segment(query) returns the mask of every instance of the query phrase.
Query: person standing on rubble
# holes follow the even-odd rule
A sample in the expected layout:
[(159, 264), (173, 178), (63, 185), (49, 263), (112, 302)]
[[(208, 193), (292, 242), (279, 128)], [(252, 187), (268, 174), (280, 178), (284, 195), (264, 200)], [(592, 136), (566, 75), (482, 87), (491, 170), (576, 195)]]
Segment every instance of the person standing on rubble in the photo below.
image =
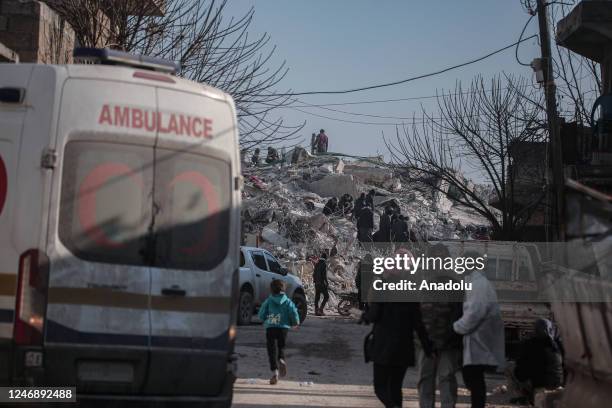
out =
[[(472, 290), (466, 291), (462, 317), (453, 324), (454, 331), (458, 334), (463, 336), (463, 376), (466, 387), (470, 392), (471, 408), (485, 408), (486, 394), (485, 371), (493, 369), (503, 370), (505, 366), (505, 350), (504, 327), (495, 289), (489, 280), (478, 270), (472, 269), (465, 272), (465, 281), (472, 284)], [(465, 259), (471, 258), (475, 259), (481, 256), (477, 253), (469, 251), (464, 254)]]
[(273, 164), (277, 162), (279, 159), (278, 151), (274, 148), (270, 146), (271, 147), (268, 147), (267, 155), (265, 161), (265, 162), (269, 164)]
[(366, 197), (365, 193), (361, 193), (359, 197), (355, 200), (354, 208), (353, 209), (353, 217), (358, 220), (360, 211), (362, 210), (366, 203)]
[[(314, 268), (313, 281), (315, 288), (315, 316), (325, 316), (324, 310), (325, 306), (329, 299), (329, 284), (327, 276), (327, 253), (323, 252)], [(318, 303), (322, 295), (323, 298), (321, 304)]]
[(364, 242), (372, 242), (372, 233), (374, 226), (374, 220), (372, 208), (367, 205), (365, 205), (361, 210), (359, 214), (357, 224), (358, 236), (358, 240), (363, 243)]
[(326, 134), (325, 133), (324, 129), (321, 129), (319, 134), (317, 137), (317, 145), (318, 153), (326, 153), (328, 150), (328, 138)]
[(379, 226), (378, 237), (379, 242), (387, 242), (385, 243), (391, 242), (391, 225), (392, 221), (391, 221), (393, 210), (391, 206), (386, 206), (384, 211), (380, 218)]
[(394, 242), (409, 242), (409, 227), (405, 216), (401, 214), (397, 215), (392, 223), (391, 230), (391, 237)]
[(258, 148), (256, 148), (252, 157), (251, 160), (252, 165), (255, 166), (259, 165), (260, 159), (260, 149)]
[(366, 197), (366, 204), (370, 206), (371, 209), (374, 209), (374, 196), (376, 195), (376, 191), (373, 189), (371, 189), (368, 193)]
[(316, 133), (313, 132), (311, 136), (311, 154), (314, 155), (316, 154), (317, 150), (318, 141), (318, 137)]
[(338, 200), (336, 197), (332, 197), (326, 204), (323, 209), (323, 214), (327, 215), (325, 216), (330, 216), (335, 214), (338, 210)]

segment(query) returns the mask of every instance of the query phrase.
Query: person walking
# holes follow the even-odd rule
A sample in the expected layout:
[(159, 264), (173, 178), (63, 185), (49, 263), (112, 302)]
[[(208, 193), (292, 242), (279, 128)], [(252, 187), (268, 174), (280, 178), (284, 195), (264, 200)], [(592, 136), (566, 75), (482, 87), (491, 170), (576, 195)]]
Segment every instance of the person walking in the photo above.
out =
[(273, 373), (269, 383), (273, 385), (278, 382), (278, 378), (286, 376), (287, 372), (287, 365), (284, 351), (289, 328), (296, 327), (300, 324), (299, 314), (296, 305), (285, 295), (285, 284), (282, 280), (274, 279), (270, 284), (271, 293), (261, 306), (259, 312), (259, 318), (264, 322), (264, 326), (266, 330), (266, 340), (270, 369)]
[[(324, 310), (325, 306), (329, 299), (329, 291), (328, 293), (329, 284), (327, 276), (327, 253), (322, 253), (322, 254), (314, 268), (313, 281), (315, 288), (315, 316), (325, 316)], [(319, 304), (322, 295), (322, 302)]]
[[(466, 272), (465, 281), (472, 284), (472, 290), (466, 291), (462, 317), (453, 324), (454, 331), (463, 336), (463, 367), (462, 371), (464, 382), (470, 393), (472, 408), (485, 408), (486, 394), (485, 371), (493, 369), (503, 370), (505, 365), (505, 354), (504, 325), (502, 320), (496, 292), (493, 286), (485, 276), (479, 270), (473, 269)], [(478, 258), (479, 254), (469, 252), (465, 254), (465, 258)]]
[[(457, 383), (456, 374), (460, 367), (461, 353), (461, 336), (454, 332), (452, 324), (462, 316), (462, 302), (463, 293), (455, 291), (451, 293), (445, 292), (429, 292), (425, 294), (426, 298), (420, 305), (421, 313), (425, 328), (433, 346), (433, 356), (429, 357), (421, 351), (419, 355), (419, 374), (418, 387), (420, 408), (435, 408), (436, 379), (439, 387), (441, 408), (454, 408), (457, 401)], [(448, 249), (442, 244), (438, 244), (431, 247), (427, 254), (428, 258), (439, 258), (444, 259), (450, 256)], [(442, 270), (432, 271), (433, 277), (430, 281), (444, 283), (454, 278)]]
[(430, 357), (432, 352), (431, 344), (423, 324), (418, 303), (410, 302), (389, 302), (387, 303), (371, 303), (367, 311), (363, 313), (362, 320), (366, 323), (374, 323), (373, 338), (370, 350), (371, 354), (369, 357), (374, 364), (373, 371), (374, 390), (377, 397), (383, 404), (385, 408), (396, 408), (402, 406), (402, 385), (408, 367), (415, 366), (414, 332), (416, 332), (426, 354)]

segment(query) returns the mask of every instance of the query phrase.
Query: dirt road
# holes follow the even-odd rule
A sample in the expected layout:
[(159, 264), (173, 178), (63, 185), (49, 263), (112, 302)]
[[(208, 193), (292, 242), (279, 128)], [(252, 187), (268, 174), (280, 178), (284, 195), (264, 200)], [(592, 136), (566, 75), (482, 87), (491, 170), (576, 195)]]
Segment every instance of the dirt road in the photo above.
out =
[[(286, 354), (289, 367), (288, 376), (273, 387), (268, 382), (270, 376), (266, 353), (264, 331), (261, 323), (239, 328), (237, 342), (237, 352), (239, 356), (239, 378), (235, 386), (234, 407), (241, 408), (284, 407), (288, 408), (311, 407), (349, 407), (353, 408), (382, 407), (374, 395), (372, 384), (372, 365), (363, 362), (362, 341), (370, 328), (356, 324), (354, 319), (344, 319), (337, 317), (309, 317), (299, 330), (290, 332)], [(409, 368), (404, 385), (404, 407), (418, 407), (418, 397), (416, 389), (417, 368)], [(494, 395), (488, 399), (497, 402), (490, 407), (507, 407), (508, 395)], [(503, 377), (489, 377), (486, 382), (490, 391), (503, 383)], [(469, 407), (469, 398), (465, 389), (460, 388), (460, 407)]]

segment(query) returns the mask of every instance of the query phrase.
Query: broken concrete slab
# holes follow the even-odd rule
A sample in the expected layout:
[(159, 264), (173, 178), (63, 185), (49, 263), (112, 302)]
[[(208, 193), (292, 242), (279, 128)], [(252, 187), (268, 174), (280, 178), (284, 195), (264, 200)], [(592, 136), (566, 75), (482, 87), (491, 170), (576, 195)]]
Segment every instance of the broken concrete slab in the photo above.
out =
[(393, 174), (392, 170), (385, 168), (366, 166), (362, 166), (349, 164), (345, 164), (343, 169), (343, 173), (352, 175), (358, 180), (365, 183), (381, 184), (388, 180), (393, 179)]
[(322, 197), (339, 197), (345, 194), (349, 194), (354, 197), (358, 194), (356, 183), (352, 175), (342, 174), (330, 174), (320, 180), (309, 183), (309, 190), (317, 194)]

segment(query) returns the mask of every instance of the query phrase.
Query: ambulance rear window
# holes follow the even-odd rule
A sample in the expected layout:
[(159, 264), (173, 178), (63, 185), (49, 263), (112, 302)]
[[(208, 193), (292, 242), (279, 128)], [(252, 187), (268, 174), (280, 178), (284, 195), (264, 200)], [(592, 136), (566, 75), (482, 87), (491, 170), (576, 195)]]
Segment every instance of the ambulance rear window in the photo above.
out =
[(156, 256), (156, 265), (163, 268), (175, 269), (208, 270), (216, 266), (227, 256), (230, 230), (231, 182), (230, 163), (219, 158), (190, 152), (158, 149), (156, 154), (155, 191), (156, 203), (159, 207), (155, 223), (157, 247)]
[(69, 142), (65, 151), (60, 209), (59, 237), (68, 250), (78, 257), (89, 261), (135, 265), (142, 265), (146, 263), (144, 253), (147, 231), (151, 217), (151, 202), (153, 149), (150, 147), (93, 142)]
[(231, 195), (231, 163), (219, 158), (190, 152), (159, 149), (155, 151), (152, 147), (96, 142), (69, 142), (65, 151), (60, 209), (59, 237), (68, 250), (78, 257), (87, 261), (191, 270), (210, 270), (223, 261), (227, 255), (229, 242)]

